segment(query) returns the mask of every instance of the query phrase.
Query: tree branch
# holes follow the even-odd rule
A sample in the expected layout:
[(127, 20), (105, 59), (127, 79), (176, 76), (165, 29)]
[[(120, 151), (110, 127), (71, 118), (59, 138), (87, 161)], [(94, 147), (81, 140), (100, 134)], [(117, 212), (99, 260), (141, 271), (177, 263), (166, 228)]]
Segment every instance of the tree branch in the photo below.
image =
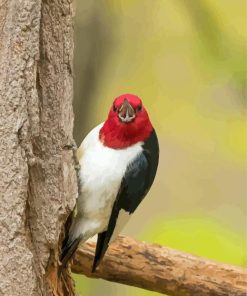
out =
[(77, 251), (72, 264), (72, 271), (76, 273), (83, 274), (89, 277), (101, 278), (106, 280), (138, 287), (171, 295), (198, 295), (202, 296), (211, 295), (224, 296), (229, 295), (242, 296), (246, 295), (247, 287), (247, 270), (238, 267), (210, 261), (206, 259), (194, 256), (165, 247), (162, 247), (158, 245), (139, 242), (131, 238), (120, 236), (109, 248), (102, 263), (95, 274), (91, 273), (92, 260), (94, 256), (95, 243), (91, 242), (87, 242)]

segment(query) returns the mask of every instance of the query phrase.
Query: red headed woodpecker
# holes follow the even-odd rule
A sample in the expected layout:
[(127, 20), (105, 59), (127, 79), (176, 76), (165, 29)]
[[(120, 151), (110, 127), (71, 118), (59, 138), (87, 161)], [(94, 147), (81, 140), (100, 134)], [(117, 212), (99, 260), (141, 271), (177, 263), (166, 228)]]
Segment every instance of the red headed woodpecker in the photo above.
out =
[(109, 113), (107, 120), (93, 129), (86, 137), (77, 151), (78, 159), (80, 166), (80, 170), (79, 174), (81, 186), (80, 194), (77, 201), (77, 211), (71, 225), (68, 236), (64, 243), (61, 259), (63, 268), (74, 253), (80, 243), (85, 241), (96, 234), (98, 234), (96, 249), (92, 270), (93, 273), (107, 250), (109, 244), (117, 235), (148, 192), (155, 178), (159, 157), (159, 148), (156, 134), (140, 98), (131, 94), (124, 94), (115, 99)]

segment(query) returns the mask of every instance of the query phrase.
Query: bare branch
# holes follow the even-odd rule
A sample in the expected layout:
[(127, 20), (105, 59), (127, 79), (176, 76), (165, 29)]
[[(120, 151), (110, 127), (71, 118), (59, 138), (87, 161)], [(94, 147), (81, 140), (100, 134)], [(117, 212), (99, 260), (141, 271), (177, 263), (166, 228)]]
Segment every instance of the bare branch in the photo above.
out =
[(213, 262), (203, 258), (198, 257), (158, 245), (139, 242), (131, 238), (120, 236), (109, 248), (102, 263), (95, 274), (91, 273), (92, 260), (94, 255), (95, 243), (91, 242), (86, 243), (77, 251), (72, 264), (72, 271), (76, 273), (83, 274), (89, 277), (101, 278), (106, 280), (138, 287), (171, 295), (198, 295), (202, 296), (211, 295), (224, 296), (229, 295), (242, 296), (246, 295), (247, 287), (247, 270), (234, 266)]

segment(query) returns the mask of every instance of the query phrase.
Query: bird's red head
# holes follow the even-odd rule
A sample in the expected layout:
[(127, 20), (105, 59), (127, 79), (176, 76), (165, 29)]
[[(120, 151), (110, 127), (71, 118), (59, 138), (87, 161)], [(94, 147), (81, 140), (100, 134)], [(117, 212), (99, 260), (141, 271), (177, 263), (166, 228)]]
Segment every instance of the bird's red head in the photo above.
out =
[(132, 94), (125, 94), (120, 96), (115, 99), (108, 115), (108, 117), (100, 131), (100, 139), (105, 146), (112, 148), (118, 149), (127, 147), (141, 141), (145, 141), (150, 135), (153, 129), (152, 125), (150, 121), (146, 110), (143, 105), (141, 100), (139, 97)]

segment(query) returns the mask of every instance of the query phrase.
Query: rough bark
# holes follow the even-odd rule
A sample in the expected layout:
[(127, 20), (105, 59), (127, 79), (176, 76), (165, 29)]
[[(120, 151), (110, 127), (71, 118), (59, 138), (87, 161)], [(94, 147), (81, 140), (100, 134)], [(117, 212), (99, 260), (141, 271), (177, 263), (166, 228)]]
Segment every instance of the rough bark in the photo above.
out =
[[(73, 142), (72, 132), (73, 124), (72, 99), (73, 95), (72, 62), (73, 46), (72, 9), (70, 0), (1, 0), (0, 6), (0, 140), (0, 295), (62, 295), (65, 288), (56, 276), (59, 239), (62, 227), (74, 205), (77, 193), (77, 184), (73, 161), (73, 152), (63, 147)], [(67, 278), (67, 284), (70, 289), (71, 283)]]
[(130, 238), (120, 236), (109, 248), (102, 263), (94, 274), (91, 273), (92, 261), (95, 249), (95, 243), (89, 242), (80, 247), (76, 253), (72, 263), (72, 272), (83, 274), (89, 277), (94, 277), (155, 291), (169, 295), (180, 296), (192, 295), (211, 296), (215, 295), (220, 296), (226, 296), (230, 295), (239, 296), (245, 296), (247, 291), (247, 270), (237, 267), (211, 261), (157, 245), (138, 242)]

